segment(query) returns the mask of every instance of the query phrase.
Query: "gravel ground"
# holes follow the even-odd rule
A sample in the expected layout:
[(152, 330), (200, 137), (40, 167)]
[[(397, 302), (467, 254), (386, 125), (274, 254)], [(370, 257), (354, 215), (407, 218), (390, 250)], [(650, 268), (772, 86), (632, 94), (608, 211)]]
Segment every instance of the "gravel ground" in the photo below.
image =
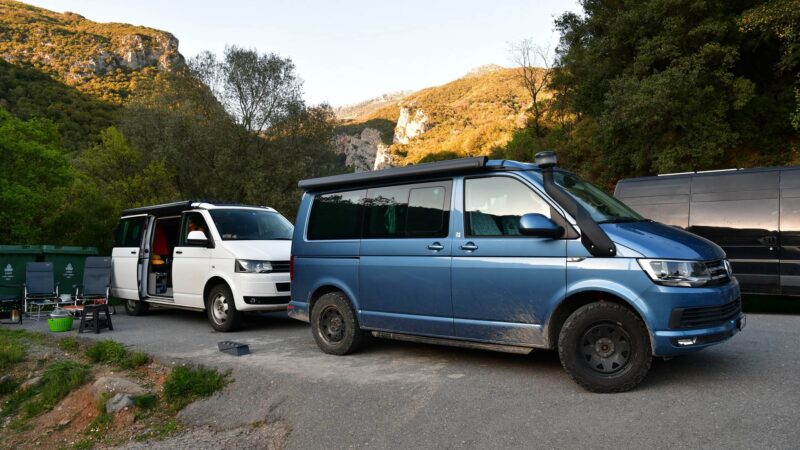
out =
[[(645, 383), (630, 393), (607, 395), (589, 393), (572, 383), (561, 368), (555, 352), (538, 351), (528, 356), (377, 340), (355, 355), (339, 357), (322, 354), (316, 347), (307, 324), (276, 315), (248, 318), (246, 330), (229, 334), (214, 333), (201, 313), (161, 310), (144, 317), (113, 316), (115, 330), (97, 335), (83, 334), (87, 339), (114, 339), (144, 350), (166, 362), (190, 362), (232, 369), (235, 381), (220, 394), (189, 405), (179, 418), (194, 429), (165, 441), (147, 444), (146, 448), (268, 448), (274, 446), (292, 448), (499, 448), (797, 448), (800, 437), (798, 409), (800, 405), (800, 316), (748, 315), (748, 327), (730, 341), (705, 351), (665, 361), (656, 360)], [(223, 339), (249, 343), (252, 355), (236, 357), (218, 352), (215, 344)], [(26, 321), (25, 328), (46, 329), (45, 322)]]

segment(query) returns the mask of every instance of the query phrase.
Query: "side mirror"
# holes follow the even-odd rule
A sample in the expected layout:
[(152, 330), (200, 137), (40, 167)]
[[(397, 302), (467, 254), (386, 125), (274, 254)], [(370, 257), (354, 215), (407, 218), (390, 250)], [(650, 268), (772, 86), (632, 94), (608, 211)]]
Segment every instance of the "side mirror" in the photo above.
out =
[(562, 236), (564, 232), (564, 229), (542, 214), (534, 213), (530, 213), (522, 216), (520, 220), (520, 225), (519, 230), (522, 235), (534, 237), (557, 238)]
[(208, 239), (203, 231), (196, 230), (194, 231), (190, 231), (187, 237), (187, 242), (191, 245), (204, 245), (208, 243)]

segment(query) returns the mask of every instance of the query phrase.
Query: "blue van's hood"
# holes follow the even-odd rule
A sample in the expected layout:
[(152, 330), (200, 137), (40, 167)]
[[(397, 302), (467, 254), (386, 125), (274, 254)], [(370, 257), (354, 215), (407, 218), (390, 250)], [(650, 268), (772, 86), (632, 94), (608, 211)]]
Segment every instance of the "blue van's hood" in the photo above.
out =
[(680, 259), (687, 260), (714, 260), (724, 258), (726, 253), (717, 245), (706, 239), (681, 229), (650, 221), (643, 221), (639, 222), (608, 223), (600, 225), (612, 241), (640, 253), (645, 257), (650, 258)]

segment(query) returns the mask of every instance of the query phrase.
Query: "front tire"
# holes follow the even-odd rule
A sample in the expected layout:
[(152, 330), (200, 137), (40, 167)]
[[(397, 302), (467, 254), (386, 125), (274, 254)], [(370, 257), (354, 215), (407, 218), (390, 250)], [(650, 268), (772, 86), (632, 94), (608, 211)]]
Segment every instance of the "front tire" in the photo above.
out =
[(601, 393), (622, 392), (633, 389), (645, 378), (651, 366), (652, 356), (648, 331), (641, 319), (629, 309), (618, 304), (601, 301), (583, 306), (570, 315), (561, 330), (558, 342), (558, 351), (562, 365), (569, 376), (577, 383), (589, 391)]
[(319, 348), (326, 353), (336, 355), (343, 355), (354, 352), (362, 345), (364, 338), (364, 332), (360, 330), (356, 315), (347, 297), (342, 292), (331, 292), (324, 295), (314, 304), (311, 315), (312, 334)]
[(141, 316), (147, 313), (149, 309), (149, 304), (143, 301), (137, 300), (126, 299), (124, 305), (127, 314), (133, 316)]
[(206, 299), (206, 308), (208, 319), (211, 325), (216, 331), (225, 332), (235, 331), (240, 328), (242, 320), (243, 314), (236, 309), (234, 298), (230, 289), (226, 284), (218, 284), (211, 289)]

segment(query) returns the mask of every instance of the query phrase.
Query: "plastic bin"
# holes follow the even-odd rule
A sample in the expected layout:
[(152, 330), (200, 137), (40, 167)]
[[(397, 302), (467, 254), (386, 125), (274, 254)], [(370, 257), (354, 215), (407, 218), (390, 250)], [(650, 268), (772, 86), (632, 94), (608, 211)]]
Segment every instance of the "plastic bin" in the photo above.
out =
[(0, 245), (0, 299), (22, 298), (22, 286), (25, 282), (26, 270), (26, 266), (28, 262), (36, 262), (43, 252), (40, 245)]
[(51, 332), (60, 332), (71, 331), (73, 323), (73, 318), (68, 312), (63, 309), (57, 308), (49, 315), (48, 322), (48, 326)]
[(92, 247), (62, 246), (42, 245), (42, 252), (44, 256), (44, 261), (53, 263), (55, 282), (59, 284), (59, 293), (73, 293), (73, 286), (83, 283), (83, 271), (86, 257), (98, 254), (97, 248)]

